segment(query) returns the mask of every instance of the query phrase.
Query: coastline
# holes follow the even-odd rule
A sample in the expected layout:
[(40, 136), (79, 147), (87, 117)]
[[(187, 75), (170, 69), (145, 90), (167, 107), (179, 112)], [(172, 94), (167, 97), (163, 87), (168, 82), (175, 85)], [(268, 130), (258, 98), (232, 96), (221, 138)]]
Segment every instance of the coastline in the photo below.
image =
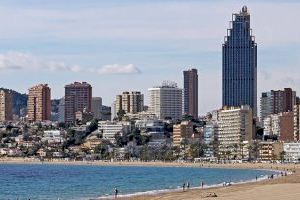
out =
[[(0, 158), (0, 164), (42, 164), (65, 165), (105, 166), (127, 166), (160, 167), (187, 167), (210, 168), (250, 169), (254, 169), (276, 171), (286, 171), (290, 172), (295, 171), (287, 176), (280, 177), (270, 180), (258, 180), (260, 181), (249, 180), (244, 182), (236, 183), (228, 187), (223, 187), (219, 185), (208, 187), (202, 189), (198, 187), (189, 189), (188, 191), (182, 192), (182, 189), (174, 189), (170, 190), (166, 189), (155, 191), (142, 192), (129, 195), (120, 195), (120, 199), (146, 200), (159, 199), (165, 200), (182, 199), (215, 199), (205, 197), (210, 193), (215, 193), (218, 195), (217, 199), (231, 200), (232, 199), (268, 199), (273, 200), (280, 195), (280, 199), (295, 200), (300, 198), (300, 190), (298, 194), (296, 188), (300, 188), (300, 165), (292, 164), (281, 164), (259, 163), (230, 163), (222, 164), (200, 163), (187, 163), (153, 162), (129, 162), (125, 161), (121, 162), (87, 161), (70, 161), (60, 160), (46, 161), (42, 162), (34, 159), (14, 158)], [(109, 197), (103, 197), (97, 199), (109, 199)], [(277, 188), (276, 192), (272, 191)]]

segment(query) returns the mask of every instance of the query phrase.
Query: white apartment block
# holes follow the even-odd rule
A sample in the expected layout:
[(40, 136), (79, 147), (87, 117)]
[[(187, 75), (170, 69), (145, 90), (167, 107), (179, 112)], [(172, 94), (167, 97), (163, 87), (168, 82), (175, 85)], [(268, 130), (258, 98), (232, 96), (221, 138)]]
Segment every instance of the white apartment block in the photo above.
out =
[(280, 134), (280, 114), (274, 114), (267, 116), (264, 120), (263, 122), (264, 126), (264, 135), (275, 135), (279, 136)]
[(130, 122), (122, 122), (104, 121), (99, 121), (98, 124), (98, 131), (103, 134), (103, 139), (109, 140), (111, 143), (115, 143), (115, 136), (117, 133), (121, 133), (119, 134), (122, 135), (126, 133), (129, 133), (131, 130)]
[(284, 143), (283, 147), (285, 154), (285, 160), (287, 160), (289, 162), (300, 161), (300, 142), (295, 142), (293, 143)]
[(49, 143), (61, 143), (65, 141), (65, 139), (63, 137), (63, 133), (59, 130), (46, 130), (48, 131), (44, 131), (43, 137), (42, 140), (43, 142), (47, 141)]
[(300, 105), (295, 105), (293, 110), (294, 116), (294, 139), (295, 141), (299, 141), (300, 139)]
[(248, 106), (243, 106), (239, 107), (231, 107), (227, 108), (225, 107), (219, 111), (218, 116), (218, 128), (217, 137), (220, 144), (219, 147), (219, 152), (224, 153), (228, 151), (235, 152), (235, 156), (241, 155), (242, 143), (244, 141), (250, 141), (254, 138), (253, 125), (253, 118), (252, 109)]
[(173, 120), (177, 120), (182, 118), (182, 89), (178, 88), (176, 84), (177, 83), (163, 83), (162, 86), (153, 87), (148, 89), (149, 93), (149, 104), (150, 102), (149, 108), (149, 112), (154, 113), (159, 119), (172, 118)]

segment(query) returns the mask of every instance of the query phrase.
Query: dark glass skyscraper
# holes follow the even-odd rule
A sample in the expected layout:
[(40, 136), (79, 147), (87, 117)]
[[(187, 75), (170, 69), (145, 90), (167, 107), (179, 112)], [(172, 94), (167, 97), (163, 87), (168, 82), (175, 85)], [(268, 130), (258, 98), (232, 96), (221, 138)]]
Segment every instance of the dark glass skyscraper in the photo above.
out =
[(189, 69), (191, 70), (183, 71), (184, 79), (184, 114), (190, 115), (191, 116), (195, 119), (198, 119), (198, 78), (197, 69)]
[(223, 77), (222, 81), (223, 85), (223, 106), (233, 106), (250, 105), (253, 111), (255, 117), (257, 113), (257, 45), (255, 41), (255, 38), (252, 34), (252, 30), (250, 27), (250, 16), (245, 5), (240, 12), (232, 15), (232, 20), (230, 23), (230, 27), (227, 31), (227, 36), (225, 36), (225, 40), (222, 48), (223, 54)]

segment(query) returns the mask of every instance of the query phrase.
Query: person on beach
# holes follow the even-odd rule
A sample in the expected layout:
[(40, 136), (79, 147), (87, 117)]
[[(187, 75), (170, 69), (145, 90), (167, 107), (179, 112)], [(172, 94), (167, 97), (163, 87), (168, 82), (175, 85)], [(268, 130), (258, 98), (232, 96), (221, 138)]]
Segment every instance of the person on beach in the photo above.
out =
[(114, 192), (115, 196), (115, 200), (116, 199), (118, 195), (118, 191), (119, 192), (117, 188), (115, 188)]
[(185, 186), (186, 186), (184, 182), (182, 187), (183, 189), (183, 193), (185, 190)]
[(257, 175), (256, 174), (256, 183), (258, 179)]
[(190, 187), (190, 183), (188, 181), (186, 185), (187, 185), (187, 191)]
[(202, 190), (204, 186), (204, 182), (202, 181), (201, 181), (201, 186)]

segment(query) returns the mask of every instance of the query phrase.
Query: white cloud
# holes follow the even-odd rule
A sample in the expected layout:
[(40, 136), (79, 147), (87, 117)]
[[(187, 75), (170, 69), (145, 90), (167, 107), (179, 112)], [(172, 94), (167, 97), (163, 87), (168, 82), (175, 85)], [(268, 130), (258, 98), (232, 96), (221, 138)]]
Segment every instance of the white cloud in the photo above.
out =
[(71, 71), (75, 72), (82, 71), (80, 67), (76, 65), (68, 65), (64, 62), (48, 61), (33, 55), (29, 53), (25, 53), (16, 51), (9, 51), (9, 52), (1, 54), (0, 55), (0, 70), (42, 70), (59, 71), (63, 70), (64, 71)]
[(0, 54), (0, 70), (39, 70), (60, 71), (58, 72), (66, 71), (75, 72), (73, 73), (80, 72), (94, 73), (103, 74), (129, 74), (140, 73), (140, 71), (137, 67), (132, 64), (122, 65), (118, 64), (106, 65), (102, 67), (98, 68), (98, 67), (86, 69), (78, 65), (69, 65), (64, 62), (50, 61), (43, 59), (28, 53), (19, 52), (15, 51), (10, 51), (6, 53)]
[(97, 70), (97, 73), (100, 74), (133, 74), (140, 73), (140, 71), (137, 67), (132, 64), (124, 65), (117, 64), (114, 64), (110, 65), (106, 65)]

